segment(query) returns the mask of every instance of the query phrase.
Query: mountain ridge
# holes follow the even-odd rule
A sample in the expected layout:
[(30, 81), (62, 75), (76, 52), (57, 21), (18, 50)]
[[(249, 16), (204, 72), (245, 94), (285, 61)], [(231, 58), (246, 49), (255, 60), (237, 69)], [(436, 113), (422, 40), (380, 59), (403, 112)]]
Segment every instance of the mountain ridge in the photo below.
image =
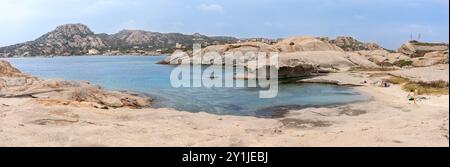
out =
[[(34, 40), (8, 46), (0, 47), (0, 57), (21, 57), (50, 56), (59, 55), (63, 56), (80, 55), (122, 55), (126, 54), (137, 55), (145, 55), (168, 54), (172, 53), (175, 49), (185, 49), (190, 48), (195, 43), (200, 43), (204, 47), (212, 45), (231, 44), (242, 42), (261, 42), (271, 44), (279, 42), (279, 40), (261, 38), (239, 39), (234, 37), (222, 36), (208, 36), (197, 33), (190, 35), (179, 33), (164, 33), (141, 30), (124, 29), (114, 34), (100, 33), (96, 33), (87, 26), (79, 22), (74, 24), (67, 24), (58, 26), (53, 30), (41, 36)], [(338, 37), (332, 41), (325, 37), (321, 40), (326, 40), (346, 51), (385, 49), (375, 43), (367, 43), (361, 42), (351, 37)]]
[(192, 35), (188, 35), (180, 33), (163, 33), (140, 30), (133, 30), (125, 29), (113, 34), (100, 33), (96, 34), (87, 26), (83, 24), (77, 23), (75, 24), (67, 24), (58, 26), (53, 30), (41, 36), (34, 40), (8, 46), (0, 47), (0, 57), (26, 57), (39, 56), (62, 55), (66, 56), (75, 55), (98, 54), (151, 54), (153, 53), (173, 50), (177, 47), (187, 47), (196, 42), (202, 43), (204, 45), (230, 43), (237, 42), (238, 39), (233, 37), (210, 37), (196, 33)]

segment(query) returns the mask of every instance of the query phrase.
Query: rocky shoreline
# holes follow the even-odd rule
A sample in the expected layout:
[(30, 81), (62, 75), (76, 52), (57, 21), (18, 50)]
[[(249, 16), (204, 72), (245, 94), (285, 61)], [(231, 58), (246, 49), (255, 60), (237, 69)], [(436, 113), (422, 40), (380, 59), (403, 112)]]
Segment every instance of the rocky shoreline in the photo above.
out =
[[(90, 146), (227, 146), (235, 147), (254, 146), (403, 146), (448, 146), (448, 95), (423, 95), (426, 100), (420, 102), (416, 105), (408, 103), (405, 98), (407, 92), (403, 91), (399, 85), (383, 88), (370, 84), (392, 76), (384, 71), (360, 71), (333, 73), (303, 79), (318, 79), (333, 83), (360, 84), (356, 89), (371, 96), (371, 100), (355, 103), (332, 106), (286, 106), (279, 108), (281, 114), (271, 119), (239, 116), (226, 116), (178, 111), (171, 109), (154, 109), (144, 107), (152, 104), (150, 99), (141, 97), (131, 93), (106, 91), (90, 83), (42, 80), (22, 73), (4, 61), (0, 61), (0, 68), (0, 142), (0, 146), (61, 146), (65, 147)], [(429, 68), (426, 73), (418, 73), (412, 70), (401, 72), (402, 76), (414, 75), (416, 79), (430, 80), (429, 72), (440, 73), (444, 76), (448, 76), (448, 64)]]
[[(155, 99), (128, 92), (108, 91), (87, 82), (75, 81), (44, 80), (22, 73), (5, 61), (0, 61), (0, 146), (174, 146), (229, 146), (234, 147), (257, 146), (421, 146), (448, 146), (448, 120), (449, 114), (448, 78), (449, 74), (448, 55), (448, 45), (411, 42), (394, 53), (370, 44), (365, 45), (361, 43), (351, 44), (352, 39), (342, 39), (335, 41), (312, 37), (293, 37), (276, 43), (246, 42), (205, 47), (202, 52), (215, 51), (223, 54), (227, 52), (263, 52), (280, 51), (279, 78), (297, 78), (296, 83), (319, 83), (350, 86), (369, 96), (371, 100), (353, 103), (325, 106), (276, 106), (260, 111), (260, 117), (233, 116), (186, 112), (163, 108), (155, 109), (150, 107)], [(422, 95), (417, 105), (406, 100), (407, 93), (402, 83), (393, 83), (388, 87), (380, 87), (379, 82), (389, 80), (393, 76), (428, 86), (435, 82), (446, 84), (446, 88), (441, 88), (438, 95)], [(193, 56), (177, 51), (166, 59), (165, 64), (177, 65), (185, 59), (189, 59)], [(357, 50), (337, 45), (349, 45), (360, 48), (379, 48), (376, 50)], [(251, 64), (254, 60), (250, 60), (245, 64)], [(211, 63), (199, 61), (203, 64)]]
[(98, 86), (92, 85), (88, 82), (74, 81), (44, 80), (25, 74), (24, 74), (17, 69), (12, 67), (10, 63), (2, 60), (0, 60), (0, 98), (32, 98), (45, 105), (60, 104), (76, 106), (89, 106), (102, 109), (126, 107), (137, 108), (147, 107), (151, 105), (152, 99), (115, 91), (107, 91)]

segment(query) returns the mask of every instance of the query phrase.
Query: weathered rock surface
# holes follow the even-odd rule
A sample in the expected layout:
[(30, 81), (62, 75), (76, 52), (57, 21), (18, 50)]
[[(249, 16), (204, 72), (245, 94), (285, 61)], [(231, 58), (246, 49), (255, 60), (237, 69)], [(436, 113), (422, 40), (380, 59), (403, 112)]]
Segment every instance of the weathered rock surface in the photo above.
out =
[(322, 40), (312, 37), (292, 37), (287, 39), (286, 39), (278, 43), (274, 46), (278, 51), (283, 52), (292, 52), (311, 51), (343, 51), (342, 49), (333, 44), (332, 44), (327, 41)]
[(40, 102), (48, 104), (80, 105), (85, 106), (89, 106), (99, 108), (114, 108), (125, 107), (136, 108), (147, 107), (151, 105), (151, 99), (146, 97), (141, 97), (127, 93), (111, 91), (107, 91), (97, 86), (92, 85), (86, 82), (67, 81), (49, 80), (44, 80), (21, 73), (20, 71), (13, 67), (7, 61), (0, 61), (0, 97), (4, 98), (25, 97), (30, 97), (35, 98)]
[(413, 58), (417, 57), (421, 57), (426, 56), (424, 55), (431, 52), (440, 51), (444, 51), (449, 50), (449, 45), (445, 43), (428, 43), (415, 41), (411, 41), (402, 45), (398, 50), (398, 52), (409, 56)]
[(370, 51), (361, 51), (353, 52), (357, 54), (365, 57), (370, 61), (378, 65), (393, 64), (396, 62), (403, 60), (408, 60), (411, 58), (401, 53), (392, 53), (385, 50), (372, 50)]
[(3, 60), (0, 60), (0, 77), (10, 77), (23, 76), (23, 74), (17, 69), (11, 66), (12, 65), (8, 62)]
[(331, 51), (313, 51), (311, 52), (302, 52), (282, 53), (280, 56), (280, 67), (287, 65), (292, 66), (293, 62), (295, 62), (299, 65), (312, 65), (316, 71), (321, 72), (333, 72), (344, 71), (348, 70), (352, 67), (357, 66), (347, 59), (347, 55), (345, 52)]
[[(193, 56), (184, 52), (176, 52), (170, 56), (160, 64), (175, 64), (190, 63), (192, 58), (193, 64), (213, 64), (215, 60), (221, 60), (222, 64), (229, 65), (242, 65), (246, 67), (251, 71), (254, 71), (264, 67), (257, 67), (255, 57), (249, 57), (248, 53), (252, 53), (256, 55), (259, 53), (266, 53), (267, 58), (271, 57), (270, 53), (278, 53), (279, 57), (279, 77), (284, 78), (306, 76), (318, 72), (331, 72), (346, 71), (353, 67), (362, 67), (373, 68), (380, 67), (375, 63), (369, 60), (369, 56), (363, 56), (363, 55), (344, 51), (335, 45), (330, 43), (326, 40), (310, 37), (293, 37), (282, 41), (274, 45), (270, 45), (262, 42), (248, 42), (233, 44), (209, 46), (203, 49), (200, 56)], [(242, 64), (235, 64), (235, 62), (228, 62), (227, 56), (234, 56), (246, 61), (238, 61)], [(386, 50), (381, 50), (385, 55), (389, 54)], [(237, 78), (243, 78), (241, 76)]]
[(352, 37), (338, 36), (335, 40), (331, 40), (330, 43), (334, 44), (339, 47), (341, 48), (345, 51), (352, 51), (371, 50), (383, 50), (384, 48), (375, 43), (364, 43), (357, 40)]
[(415, 67), (426, 67), (435, 65), (440, 64), (448, 64), (449, 62), (449, 55), (448, 50), (446, 51), (441, 51), (431, 52), (424, 55), (424, 57), (420, 57), (412, 59), (413, 63), (411, 64)]

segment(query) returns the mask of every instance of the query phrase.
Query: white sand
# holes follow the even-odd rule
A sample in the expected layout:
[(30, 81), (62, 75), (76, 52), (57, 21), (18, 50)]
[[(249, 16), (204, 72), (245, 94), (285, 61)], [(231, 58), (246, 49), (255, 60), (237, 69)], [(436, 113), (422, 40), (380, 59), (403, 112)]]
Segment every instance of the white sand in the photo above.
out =
[[(285, 118), (277, 119), (260, 119), (252, 117), (220, 116), (203, 113), (194, 113), (182, 112), (169, 109), (120, 109), (106, 110), (68, 106), (46, 106), (36, 103), (33, 99), (25, 98), (0, 99), (0, 146), (283, 146), (414, 146), (449, 146), (448, 132), (449, 114), (449, 96), (432, 96), (416, 105), (410, 104), (406, 101), (407, 93), (402, 91), (398, 85), (390, 88), (380, 88), (369, 85), (358, 88), (373, 97), (372, 101), (350, 104), (333, 108), (310, 108), (297, 111), (291, 111)], [(356, 73), (357, 78), (372, 81), (377, 79), (364, 78), (368, 75)], [(350, 83), (360, 81), (354, 77), (348, 81), (341, 81)], [(345, 74), (337, 74), (342, 80), (346, 79)], [(335, 80), (337, 76), (329, 75)]]
[(390, 74), (407, 78), (417, 81), (423, 81), (427, 82), (432, 81), (441, 80), (449, 82), (449, 66), (448, 64), (444, 64), (442, 65), (438, 65), (427, 67), (417, 68), (407, 69), (390, 72)]
[[(306, 82), (324, 82), (345, 85), (362, 85), (356, 89), (372, 97), (370, 101), (355, 103), (334, 107), (310, 108), (290, 111), (284, 118), (274, 119), (261, 119), (252, 117), (222, 116), (203, 113), (193, 113), (177, 111), (169, 109), (129, 109), (125, 108), (104, 110), (95, 108), (82, 102), (64, 103), (45, 102), (30, 98), (0, 98), (0, 146), (156, 146), (333, 146), (449, 146), (449, 96), (426, 96), (427, 100), (421, 101), (416, 105), (409, 103), (406, 99), (407, 92), (402, 91), (400, 86), (395, 85), (389, 88), (381, 88), (371, 84), (387, 77), (382, 75), (370, 75), (374, 72), (357, 72), (353, 73), (335, 73), (303, 81)], [(448, 65), (404, 70), (389, 73), (423, 81), (430, 81), (448, 79)]]

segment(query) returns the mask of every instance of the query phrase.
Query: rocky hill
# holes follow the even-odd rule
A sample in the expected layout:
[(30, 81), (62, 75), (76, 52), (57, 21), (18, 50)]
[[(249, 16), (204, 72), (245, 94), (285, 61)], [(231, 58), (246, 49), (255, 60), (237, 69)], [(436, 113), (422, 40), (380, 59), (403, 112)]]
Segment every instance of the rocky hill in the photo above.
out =
[(33, 41), (28, 42), (14, 45), (2, 48), (0, 48), (0, 53), (7, 57), (14, 56), (23, 56), (25, 57), (39, 55), (70, 55), (87, 53), (89, 49), (94, 48), (99, 49), (103, 49), (107, 46), (103, 40), (92, 32), (87, 26), (79, 24), (72, 24), (68, 25), (58, 26), (55, 30), (44, 35)]
[(89, 29), (86, 25), (78, 24), (69, 24), (56, 27), (56, 29), (40, 37), (36, 40), (14, 45), (0, 48), (0, 57), (12, 57), (16, 56), (25, 57), (38, 56), (59, 55), (63, 55), (67, 56), (72, 55), (99, 54), (132, 54), (134, 53), (141, 54), (162, 52), (175, 49), (177, 43), (182, 47), (189, 47), (195, 42), (205, 45), (215, 44), (234, 43), (238, 39), (231, 37), (210, 37), (199, 34), (187, 35), (176, 33), (161, 33), (138, 30), (123, 30), (118, 33), (110, 35), (106, 34), (96, 34)]
[(333, 40), (330, 40), (329, 42), (341, 48), (345, 51), (352, 51), (371, 50), (376, 50), (385, 49), (375, 43), (367, 43), (361, 42), (351, 37), (340, 36)]

